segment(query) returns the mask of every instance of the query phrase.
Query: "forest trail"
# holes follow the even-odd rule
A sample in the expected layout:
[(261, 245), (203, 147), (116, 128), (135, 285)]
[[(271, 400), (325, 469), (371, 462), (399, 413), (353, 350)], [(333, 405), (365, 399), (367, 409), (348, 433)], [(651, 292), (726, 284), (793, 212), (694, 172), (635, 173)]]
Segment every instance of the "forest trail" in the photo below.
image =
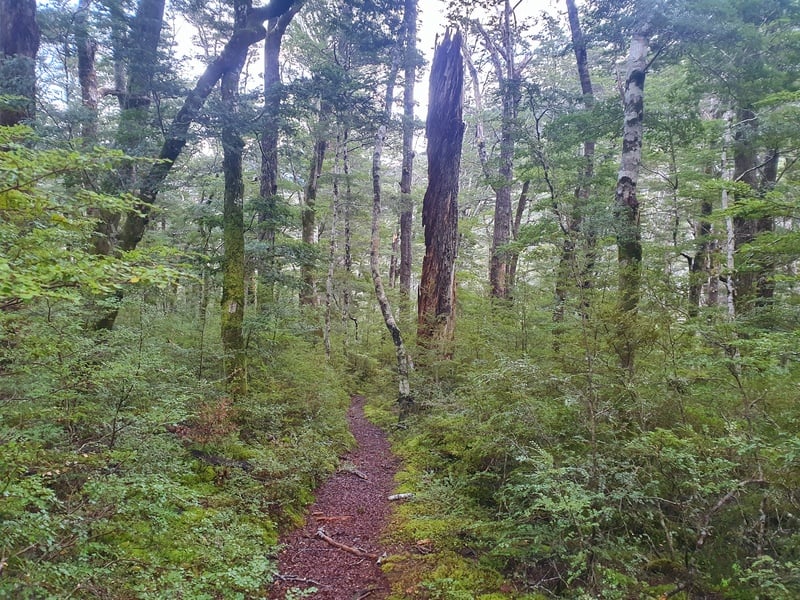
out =
[[(270, 596), (271, 600), (284, 600), (289, 590), (318, 589), (312, 596), (315, 600), (380, 600), (388, 595), (389, 585), (375, 558), (384, 552), (380, 537), (392, 509), (388, 498), (394, 487), (394, 478), (400, 462), (392, 453), (385, 433), (366, 419), (363, 410), (366, 398), (354, 395), (348, 413), (349, 426), (358, 446), (343, 458), (339, 471), (326, 480), (316, 492), (316, 501), (309, 509), (305, 526), (282, 537), (281, 541), (285, 546), (278, 558), (278, 573)], [(341, 544), (349, 548), (343, 549), (332, 544)]]

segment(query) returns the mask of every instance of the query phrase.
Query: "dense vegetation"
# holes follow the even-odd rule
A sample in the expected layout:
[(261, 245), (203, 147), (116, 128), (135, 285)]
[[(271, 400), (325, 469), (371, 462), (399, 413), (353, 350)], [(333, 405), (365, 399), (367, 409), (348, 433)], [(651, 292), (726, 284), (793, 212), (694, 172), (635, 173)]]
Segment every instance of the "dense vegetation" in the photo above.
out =
[(414, 301), (427, 241), (420, 221), (427, 163), (420, 112), (411, 102), (424, 62), (415, 45), (416, 2), (277, 0), (264, 9), (243, 0), (215, 3), (104, 0), (42, 3), (0, 0), (0, 18), (18, 25), (0, 28), (0, 574), (0, 598), (263, 598), (269, 594), (279, 531), (297, 523), (316, 486), (352, 442), (344, 417), (350, 393), (368, 393), (371, 418), (387, 427), (405, 464), (397, 484), (416, 498), (399, 507), (389, 535), (409, 549), (384, 564), (398, 598), (657, 598), (792, 599), (800, 596), (800, 383), (797, 198), (800, 133), (800, 6), (795, 0), (589, 1), (537, 15), (507, 1), (449, 3), (449, 20), (463, 35), (464, 90), (429, 102), (462, 101), (466, 130), (460, 160), (457, 210), (424, 218), (458, 223), (455, 269), (454, 312), (416, 315)]

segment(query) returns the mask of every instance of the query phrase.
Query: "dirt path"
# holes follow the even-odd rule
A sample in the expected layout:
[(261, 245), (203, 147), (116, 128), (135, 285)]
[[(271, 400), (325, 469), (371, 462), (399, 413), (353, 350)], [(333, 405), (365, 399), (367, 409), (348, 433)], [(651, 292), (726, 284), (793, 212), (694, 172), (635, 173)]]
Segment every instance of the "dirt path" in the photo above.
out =
[(280, 541), (286, 545), (278, 558), (279, 578), (274, 582), (270, 600), (285, 600), (287, 590), (317, 588), (317, 593), (312, 596), (315, 600), (381, 600), (389, 593), (389, 586), (374, 558), (359, 556), (334, 546), (317, 536), (320, 527), (329, 540), (360, 550), (369, 555), (380, 556), (384, 550), (380, 542), (380, 535), (387, 522), (391, 509), (387, 496), (391, 494), (399, 461), (391, 454), (385, 434), (365, 419), (363, 412), (365, 397), (354, 396), (348, 415), (350, 428), (358, 444), (357, 448), (344, 457), (341, 468), (317, 490), (317, 500), (309, 509), (306, 526), (289, 534)]

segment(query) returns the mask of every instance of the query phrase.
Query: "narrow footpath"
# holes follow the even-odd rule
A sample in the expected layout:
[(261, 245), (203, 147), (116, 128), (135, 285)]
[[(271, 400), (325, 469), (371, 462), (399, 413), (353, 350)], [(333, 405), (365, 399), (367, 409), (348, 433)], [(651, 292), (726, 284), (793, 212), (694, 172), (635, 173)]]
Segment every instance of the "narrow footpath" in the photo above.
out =
[(389, 585), (377, 562), (385, 550), (381, 542), (381, 535), (392, 509), (388, 497), (392, 492), (399, 461), (391, 452), (385, 433), (366, 419), (363, 412), (365, 397), (354, 396), (348, 412), (349, 425), (358, 447), (343, 458), (339, 471), (333, 475), (317, 490), (315, 503), (310, 507), (305, 527), (287, 534), (281, 541), (285, 546), (278, 558), (279, 571), (270, 596), (270, 600), (285, 600), (288, 590), (307, 590), (315, 587), (318, 591), (310, 596), (316, 600), (382, 600), (388, 595)]

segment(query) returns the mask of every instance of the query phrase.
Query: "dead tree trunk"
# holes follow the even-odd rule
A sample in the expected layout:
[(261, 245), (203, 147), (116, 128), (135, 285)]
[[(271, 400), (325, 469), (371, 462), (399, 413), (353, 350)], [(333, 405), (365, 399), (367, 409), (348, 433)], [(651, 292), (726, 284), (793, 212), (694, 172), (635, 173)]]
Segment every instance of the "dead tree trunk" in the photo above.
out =
[(629, 372), (633, 372), (635, 346), (634, 333), (640, 293), (642, 251), (640, 225), (640, 207), (637, 195), (637, 186), (641, 160), (643, 136), (644, 94), (649, 38), (647, 34), (640, 32), (633, 35), (630, 47), (624, 92), (624, 121), (622, 155), (615, 196), (616, 230), (619, 271), (616, 350), (620, 359), (621, 366)]
[(448, 30), (442, 43), (436, 48), (430, 75), (429, 110), (426, 127), (428, 164), (428, 186), (424, 197), (422, 214), (426, 251), (423, 263), (418, 302), (418, 343), (425, 347), (439, 346), (444, 357), (449, 357), (453, 354), (449, 346), (454, 337), (455, 315), (455, 265), (458, 237), (458, 182), (464, 129), (463, 116), (463, 96), (464, 68), (461, 53), (462, 36), (457, 30), (453, 36)]

